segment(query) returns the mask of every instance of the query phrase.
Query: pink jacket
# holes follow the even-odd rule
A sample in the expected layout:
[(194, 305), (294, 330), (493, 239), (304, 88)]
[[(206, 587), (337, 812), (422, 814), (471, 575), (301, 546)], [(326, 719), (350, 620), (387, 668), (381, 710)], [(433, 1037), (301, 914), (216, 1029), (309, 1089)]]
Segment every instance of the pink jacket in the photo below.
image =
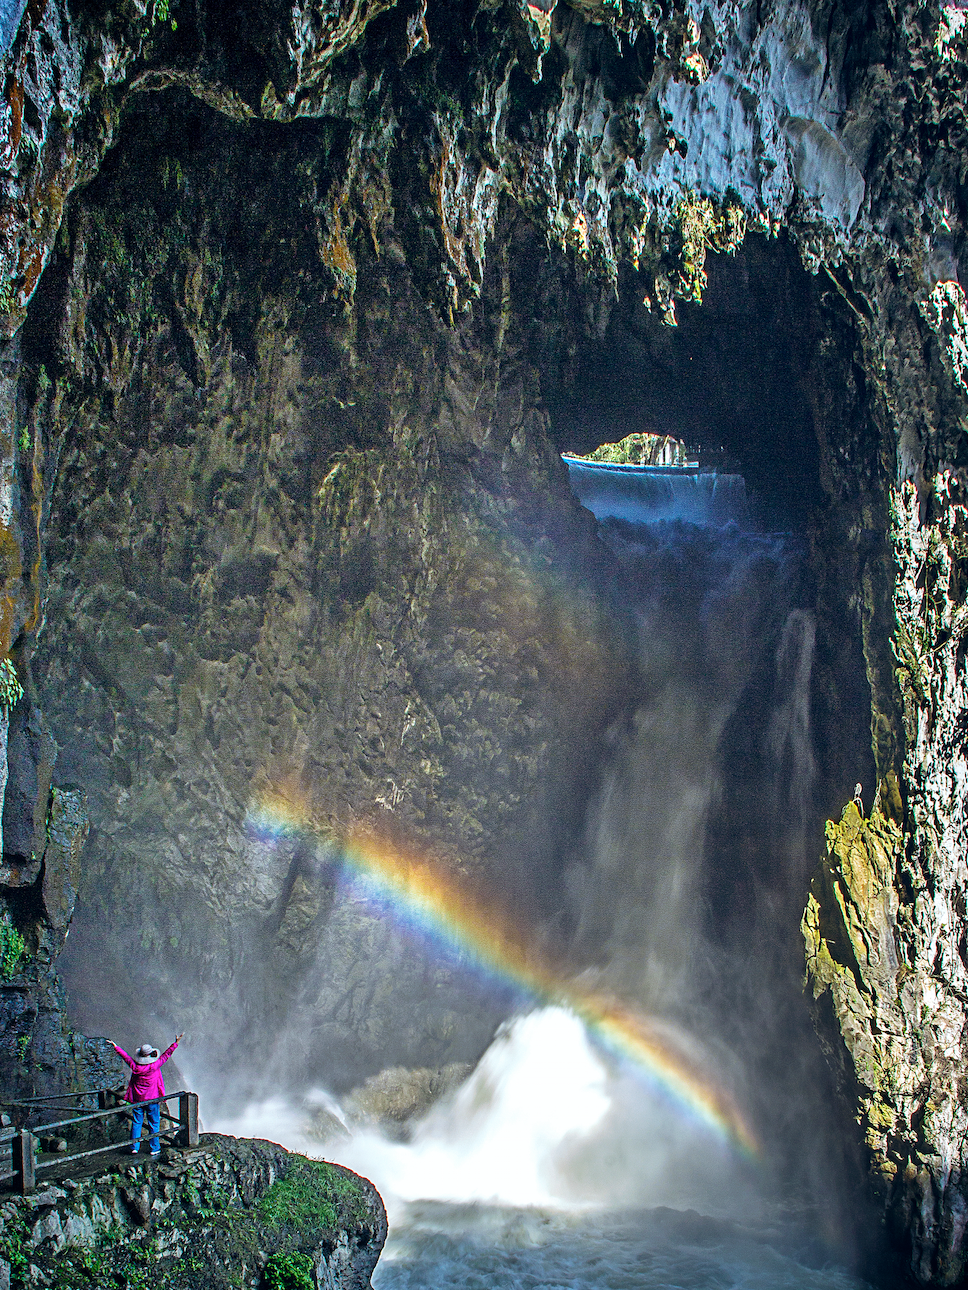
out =
[(140, 1102), (163, 1096), (165, 1091), (161, 1068), (178, 1046), (178, 1039), (157, 1059), (149, 1064), (142, 1064), (134, 1060), (122, 1049), (115, 1045), (115, 1049), (133, 1072), (128, 1086), (123, 1095), (123, 1100), (130, 1102)]

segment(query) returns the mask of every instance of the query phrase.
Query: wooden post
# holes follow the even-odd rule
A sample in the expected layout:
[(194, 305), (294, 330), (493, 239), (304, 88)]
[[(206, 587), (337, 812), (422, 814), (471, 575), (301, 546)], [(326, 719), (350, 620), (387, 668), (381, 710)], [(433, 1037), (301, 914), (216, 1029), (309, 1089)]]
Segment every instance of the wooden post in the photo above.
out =
[(25, 1195), (35, 1190), (35, 1139), (29, 1131), (20, 1130), (12, 1140), (12, 1163), (16, 1176), (16, 1184), (20, 1194)]
[(179, 1097), (179, 1146), (198, 1146), (198, 1094), (190, 1092), (182, 1092)]

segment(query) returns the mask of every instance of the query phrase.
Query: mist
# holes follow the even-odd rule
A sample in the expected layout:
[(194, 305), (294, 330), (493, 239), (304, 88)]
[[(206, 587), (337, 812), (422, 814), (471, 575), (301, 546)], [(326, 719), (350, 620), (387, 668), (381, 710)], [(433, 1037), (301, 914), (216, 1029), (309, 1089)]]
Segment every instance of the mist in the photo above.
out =
[[(506, 1018), (479, 1061), (428, 1108), (390, 1126), (319, 1082), (302, 1093), (257, 1099), (215, 1119), (212, 1129), (274, 1139), (347, 1165), (374, 1180), (387, 1202), (393, 1235), (375, 1285), (446, 1285), (483, 1259), (482, 1285), (532, 1285), (532, 1280), (503, 1280), (498, 1252), (538, 1258), (552, 1234), (556, 1248), (578, 1243), (553, 1285), (653, 1285), (630, 1278), (630, 1267), (682, 1256), (695, 1246), (716, 1245), (719, 1272), (742, 1270), (743, 1285), (851, 1286), (850, 1162), (842, 1157), (830, 1091), (800, 989), (799, 914), (820, 831), (810, 708), (815, 628), (803, 591), (802, 550), (794, 536), (760, 531), (739, 478), (645, 481), (637, 499), (631, 473), (581, 469), (581, 487), (618, 562), (612, 597), (634, 624), (638, 647), (636, 689), (615, 728), (581, 835), (563, 861), (562, 910), (553, 924), (532, 929), (536, 947), (558, 941), (556, 960), (572, 977), (560, 1000), (508, 993)], [(667, 1037), (674, 1066), (698, 1072), (696, 1087), (734, 1103), (754, 1129), (751, 1150), (721, 1114), (696, 1115), (673, 1081), (656, 1078), (657, 1065), (611, 1052), (576, 1000), (618, 997)], [(611, 1281), (585, 1266), (602, 1242), (622, 1253)], [(692, 1213), (720, 1226), (682, 1233), (668, 1213)], [(428, 957), (436, 946), (416, 938)], [(468, 979), (468, 999), (482, 982)]]

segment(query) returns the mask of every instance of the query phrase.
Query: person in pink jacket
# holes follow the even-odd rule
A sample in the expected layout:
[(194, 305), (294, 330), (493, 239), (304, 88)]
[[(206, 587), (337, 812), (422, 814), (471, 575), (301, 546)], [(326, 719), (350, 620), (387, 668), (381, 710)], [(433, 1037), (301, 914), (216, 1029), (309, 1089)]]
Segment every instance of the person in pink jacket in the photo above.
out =
[(160, 1103), (154, 1102), (149, 1106), (138, 1105), (152, 1099), (164, 1096), (165, 1090), (161, 1068), (178, 1046), (183, 1034), (179, 1034), (167, 1050), (162, 1054), (151, 1045), (143, 1044), (132, 1058), (112, 1040), (112, 1046), (132, 1071), (128, 1086), (123, 1095), (123, 1099), (132, 1104), (131, 1153), (138, 1154), (143, 1122), (146, 1112), (150, 1136), (150, 1155), (157, 1156), (160, 1152)]

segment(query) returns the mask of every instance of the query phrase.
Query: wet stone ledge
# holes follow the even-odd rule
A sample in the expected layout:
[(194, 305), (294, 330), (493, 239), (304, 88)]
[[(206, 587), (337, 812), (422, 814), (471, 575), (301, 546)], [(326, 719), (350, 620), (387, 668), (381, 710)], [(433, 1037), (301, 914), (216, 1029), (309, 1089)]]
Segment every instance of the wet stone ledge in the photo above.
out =
[(369, 1182), (343, 1168), (293, 1154), (274, 1143), (207, 1134), (195, 1150), (166, 1149), (157, 1163), (143, 1159), (112, 1163), (109, 1170), (78, 1179), (41, 1182), (31, 1197), (9, 1196), (0, 1203), (0, 1290), (117, 1286), (185, 1290), (285, 1286), (339, 1290), (366, 1290), (386, 1237), (386, 1215), (380, 1196)]

